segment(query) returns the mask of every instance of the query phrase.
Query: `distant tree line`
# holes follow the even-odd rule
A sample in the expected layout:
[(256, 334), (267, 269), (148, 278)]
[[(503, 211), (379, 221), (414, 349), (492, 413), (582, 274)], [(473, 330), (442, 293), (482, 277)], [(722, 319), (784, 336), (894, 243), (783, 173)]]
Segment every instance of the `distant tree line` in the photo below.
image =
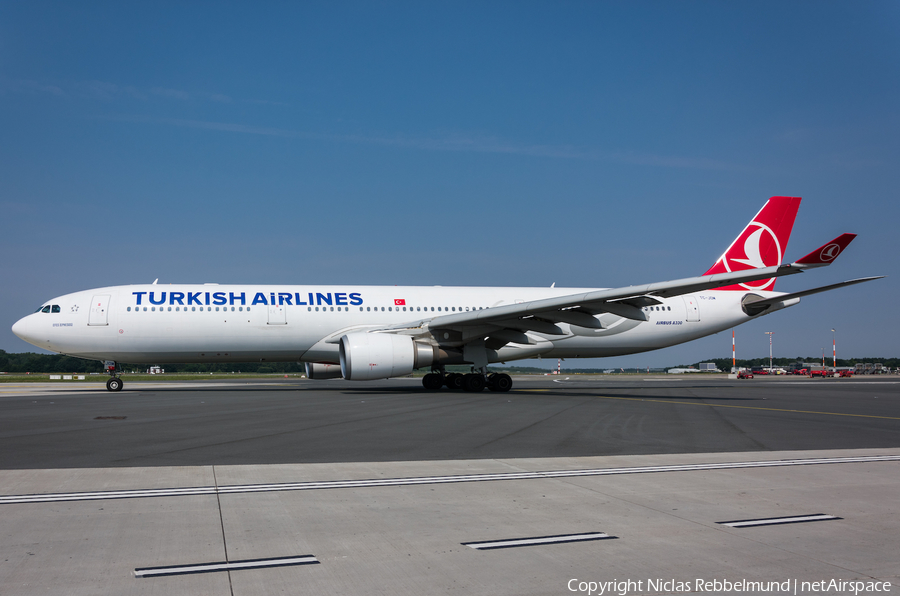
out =
[[(15, 373), (80, 373), (103, 372), (102, 362), (54, 354), (10, 353), (0, 350), (0, 372)], [(305, 372), (304, 364), (295, 362), (251, 362), (247, 363), (213, 363), (161, 364), (167, 373), (226, 373), (237, 372), (265, 374), (270, 373), (297, 374)], [(837, 359), (838, 367), (851, 367), (858, 363), (880, 363), (889, 368), (900, 367), (900, 358), (888, 358), (869, 357), (863, 358)], [(523, 366), (493, 365), (490, 370), (520, 373), (545, 373), (555, 369)], [(773, 358), (773, 366), (788, 367), (799, 362), (821, 362), (821, 356), (815, 357)], [(769, 365), (769, 358), (737, 359), (737, 366), (749, 368)], [(714, 363), (719, 370), (731, 370), (732, 358), (714, 358), (702, 361)], [(123, 371), (146, 371), (151, 365), (141, 364), (118, 363)], [(563, 372), (568, 374), (585, 373), (594, 373), (605, 369), (575, 368), (564, 367)], [(457, 372), (467, 371), (469, 366), (453, 366), (446, 369)], [(832, 360), (826, 354), (825, 364), (830, 367)], [(678, 367), (699, 366), (698, 362), (689, 365), (683, 364)], [(631, 368), (626, 370), (645, 370)]]
[[(852, 367), (859, 363), (882, 363), (885, 367), (895, 368), (900, 366), (900, 358), (889, 358), (868, 357), (864, 358), (837, 359), (836, 363), (838, 367)], [(819, 355), (814, 357), (778, 358), (771, 359), (774, 367), (788, 368), (799, 363), (821, 363), (823, 358)], [(736, 366), (745, 368), (760, 367), (768, 367), (770, 361), (768, 357), (750, 359), (736, 359)], [(712, 358), (701, 362), (712, 362), (720, 370), (730, 370), (732, 366), (732, 358)], [(825, 366), (831, 366), (833, 362), (831, 355), (826, 353)], [(684, 367), (690, 366), (699, 367), (699, 362), (689, 365), (678, 365)]]
[[(17, 373), (81, 373), (104, 372), (103, 366), (100, 361), (77, 358), (68, 356), (30, 353), (10, 353), (0, 350), (0, 372)], [(256, 362), (252, 363), (200, 363), (178, 364), (159, 364), (168, 373), (229, 373), (233, 372), (262, 373), (304, 373), (305, 369), (303, 363), (289, 362)], [(152, 365), (144, 364), (117, 363), (122, 370), (144, 372)]]

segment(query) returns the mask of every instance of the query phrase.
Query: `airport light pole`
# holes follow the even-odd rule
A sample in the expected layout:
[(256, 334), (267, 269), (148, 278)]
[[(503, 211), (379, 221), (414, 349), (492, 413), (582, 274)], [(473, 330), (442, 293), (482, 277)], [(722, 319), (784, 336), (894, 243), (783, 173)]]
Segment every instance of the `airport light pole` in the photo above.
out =
[(833, 336), (833, 368), (837, 369), (836, 368), (836, 347), (835, 334), (835, 330), (836, 329), (832, 328)]
[(770, 362), (769, 373), (773, 372), (772, 371), (772, 359), (773, 361), (772, 354), (772, 337), (774, 333), (775, 332), (765, 332), (769, 337)]
[(736, 367), (735, 348), (735, 331), (736, 330), (732, 329), (732, 361), (733, 359), (732, 368), (732, 373)]

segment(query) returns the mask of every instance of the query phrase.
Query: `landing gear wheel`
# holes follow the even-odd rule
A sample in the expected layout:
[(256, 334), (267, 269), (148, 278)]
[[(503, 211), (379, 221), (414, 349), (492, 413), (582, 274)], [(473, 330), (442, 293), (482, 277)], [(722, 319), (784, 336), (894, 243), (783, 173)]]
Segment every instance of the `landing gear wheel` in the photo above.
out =
[(504, 373), (490, 375), (489, 382), (489, 388), (491, 391), (502, 392), (506, 392), (510, 390), (512, 386), (512, 381), (510, 376)]
[(117, 377), (112, 377), (107, 380), (106, 384), (107, 390), (113, 392), (117, 392), (121, 390), (123, 386), (123, 383), (121, 379)]
[(465, 378), (464, 375), (456, 373), (451, 373), (446, 375), (444, 379), (444, 383), (449, 389), (454, 390), (459, 390), (463, 388)]
[(433, 390), (438, 390), (443, 386), (444, 382), (440, 374), (434, 373), (429, 373), (423, 376), (422, 381), (423, 385), (426, 389)]
[(465, 375), (464, 380), (464, 387), (467, 392), (482, 392), (485, 386), (485, 377), (481, 374), (474, 373)]

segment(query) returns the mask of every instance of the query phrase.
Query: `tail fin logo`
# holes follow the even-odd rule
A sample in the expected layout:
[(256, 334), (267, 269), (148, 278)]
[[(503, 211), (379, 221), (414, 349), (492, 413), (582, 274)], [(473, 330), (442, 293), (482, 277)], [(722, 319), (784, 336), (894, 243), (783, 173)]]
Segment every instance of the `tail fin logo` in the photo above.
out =
[[(725, 267), (728, 272), (740, 271), (749, 269), (780, 265), (783, 256), (782, 249), (776, 235), (769, 227), (764, 224), (755, 221), (750, 223), (744, 231), (743, 246), (744, 258), (738, 258), (733, 249), (728, 251), (722, 260)], [(767, 280), (758, 288), (747, 288), (750, 289), (759, 289), (768, 284)], [(733, 247), (741, 246), (740, 237)]]
[(836, 243), (832, 243), (822, 248), (820, 252), (820, 258), (822, 261), (829, 262), (835, 259), (839, 255), (841, 251), (841, 247)]
[[(780, 266), (786, 250), (794, 221), (801, 199), (797, 197), (788, 197), (776, 196), (770, 198), (762, 208), (706, 274), (715, 274), (736, 272)], [(751, 283), (743, 283), (724, 286), (719, 289), (734, 291), (751, 291), (774, 290), (774, 278)], [(837, 257), (836, 251), (831, 258)]]

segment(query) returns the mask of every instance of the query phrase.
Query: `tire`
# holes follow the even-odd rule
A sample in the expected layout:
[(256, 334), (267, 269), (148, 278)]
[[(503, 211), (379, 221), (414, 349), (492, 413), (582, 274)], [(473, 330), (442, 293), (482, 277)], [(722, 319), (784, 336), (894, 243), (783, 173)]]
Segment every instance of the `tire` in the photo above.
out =
[(510, 376), (504, 373), (500, 373), (491, 376), (489, 387), (491, 391), (502, 392), (506, 392), (510, 390), (512, 386), (512, 380)]
[(444, 385), (443, 380), (439, 374), (433, 373), (428, 373), (423, 377), (422, 382), (425, 389), (432, 390), (436, 390), (440, 389)]
[(483, 375), (474, 373), (465, 375), (464, 380), (464, 387), (467, 392), (480, 392), (484, 390), (485, 386), (485, 379)]
[(452, 390), (459, 390), (463, 388), (465, 378), (464, 375), (456, 373), (451, 373), (445, 376), (444, 382), (447, 387)]
[(106, 386), (108, 391), (115, 392), (121, 391), (122, 387), (123, 387), (123, 383), (121, 379), (117, 377), (112, 377), (107, 380)]

